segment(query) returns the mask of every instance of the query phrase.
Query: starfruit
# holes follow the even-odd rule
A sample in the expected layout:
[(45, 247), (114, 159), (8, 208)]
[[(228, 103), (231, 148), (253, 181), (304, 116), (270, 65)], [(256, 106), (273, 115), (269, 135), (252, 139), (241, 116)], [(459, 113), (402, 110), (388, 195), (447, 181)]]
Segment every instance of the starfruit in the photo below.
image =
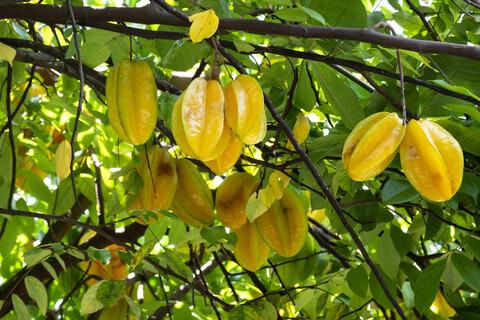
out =
[[(153, 145), (148, 151), (148, 161), (144, 152), (139, 153), (139, 157), (143, 160), (137, 171), (143, 179), (144, 187), (138, 192), (135, 200), (129, 209), (145, 210), (157, 210), (155, 209), (165, 210), (169, 210), (173, 201), (177, 186), (177, 175), (175, 161), (170, 155), (167, 150), (163, 149), (157, 145)], [(158, 219), (164, 216), (158, 213)], [(150, 222), (154, 222), (152, 219)]]
[(188, 87), (180, 96), (175, 103), (172, 114), (172, 132), (179, 147), (190, 157), (202, 160), (211, 160), (217, 158), (225, 148), (229, 139), (221, 136), (224, 131), (224, 96), (221, 86), (217, 80), (207, 81), (203, 78), (197, 78), (192, 81)]
[(278, 276), (286, 287), (294, 287), (298, 283), (306, 279), (311, 276), (314, 268), (316, 259), (314, 241), (313, 237), (309, 236), (306, 240), (305, 244), (298, 254), (293, 257), (289, 258), (280, 258), (276, 260), (277, 264), (281, 264), (276, 267)]
[(279, 200), (273, 203), (269, 209), (259, 217), (255, 221), (258, 231), (269, 247), (278, 254), (284, 257), (291, 257), (297, 254), (302, 248), (305, 242), (308, 230), (308, 225), (307, 210), (300, 196), (291, 186), (287, 186), (283, 192), (283, 197)]
[(223, 225), (231, 229), (237, 229), (243, 226), (247, 222), (246, 211), (247, 202), (250, 196), (258, 187), (259, 183), (255, 177), (250, 174), (245, 172), (241, 172), (232, 175), (226, 178), (218, 188), (215, 201), (218, 218)]
[(253, 77), (243, 74), (227, 84), (224, 89), (225, 103), (225, 115), (228, 125), (232, 130), (233, 134), (239, 138), (241, 142), (248, 144), (254, 144), (262, 141), (266, 133), (266, 114), (263, 106), (264, 102), (263, 92), (259, 84)]
[(226, 146), (224, 150), (220, 154), (217, 158), (207, 161), (203, 161), (205, 165), (209, 167), (216, 175), (221, 175), (233, 168), (242, 153), (243, 147), (243, 143), (239, 140), (231, 135), (230, 130), (227, 125), (224, 129), (228, 134), (222, 135), (228, 137), (228, 141)]
[[(303, 143), (307, 138), (309, 134), (310, 130), (310, 125), (308, 120), (306, 116), (301, 112), (297, 115), (296, 121), (292, 130), (292, 132), (294, 135), (299, 144)], [(292, 144), (290, 140), (286, 143), (286, 148), (292, 149), (293, 150), (294, 149)]]
[(178, 183), (171, 209), (173, 213), (179, 217), (185, 223), (196, 226), (207, 226), (213, 223), (215, 218), (214, 211), (214, 203), (212, 193), (207, 184), (193, 163), (186, 159), (178, 159), (176, 163)]
[[(116, 280), (122, 280), (128, 275), (128, 271), (126, 262), (121, 259), (117, 252), (120, 251), (127, 251), (124, 247), (119, 246), (115, 244), (113, 244), (104, 248), (110, 251), (112, 255), (108, 264), (106, 266), (97, 260), (91, 262), (85, 261), (80, 263), (80, 267), (86, 271), (88, 268), (88, 274), (95, 275), (107, 280), (111, 279)], [(90, 231), (83, 236), (79, 241), (80, 245), (87, 242), (96, 235), (96, 232)], [(87, 285), (91, 286), (99, 281), (96, 279), (92, 278), (87, 281)]]
[(439, 202), (450, 200), (458, 190), (462, 182), (464, 161), (462, 149), (453, 136), (440, 126), (428, 120), (412, 120), (408, 123), (404, 139), (400, 146), (400, 157), (403, 170), (407, 178), (416, 190), (425, 197), (433, 201)]
[(352, 179), (358, 181), (365, 181), (379, 174), (388, 166), (395, 156), (405, 133), (405, 127), (396, 113), (380, 112), (370, 116), (358, 123), (346, 140), (342, 155), (344, 167)]
[(113, 67), (107, 77), (106, 86), (106, 97), (108, 109), (108, 117), (111, 125), (121, 139), (131, 144), (138, 145), (145, 143), (151, 136), (155, 128), (157, 121), (158, 108), (157, 103), (157, 90), (153, 70), (144, 60), (131, 61), (127, 59), (123, 59), (119, 64)]
[(261, 266), (267, 261), (270, 251), (270, 249), (257, 231), (257, 224), (247, 221), (243, 226), (236, 230), (237, 240), (234, 250), (234, 255), (238, 263), (245, 269), (254, 272), (260, 269)]

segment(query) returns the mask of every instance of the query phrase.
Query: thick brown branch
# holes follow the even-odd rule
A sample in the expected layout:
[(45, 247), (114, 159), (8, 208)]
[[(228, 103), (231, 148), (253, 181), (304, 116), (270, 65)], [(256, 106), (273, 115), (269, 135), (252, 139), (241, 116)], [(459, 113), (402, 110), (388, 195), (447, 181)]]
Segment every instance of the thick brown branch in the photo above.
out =
[[(397, 37), (377, 32), (369, 28), (354, 28), (309, 26), (290, 24), (282, 24), (257, 20), (222, 18), (219, 25), (219, 31), (242, 31), (255, 34), (270, 35), (276, 35), (306, 38), (349, 40), (380, 45), (386, 47), (403, 49), (423, 53), (437, 53), (468, 58), (473, 60), (480, 61), (480, 47), (449, 43), (412, 39)], [(111, 8), (74, 7), (74, 14), (77, 21), (81, 24), (88, 24), (92, 22), (119, 21), (146, 24), (161, 24), (188, 27), (187, 22), (171, 14), (163, 12), (158, 5), (149, 5), (141, 8)], [(64, 24), (67, 16), (66, 6), (34, 5), (7, 5), (2, 7), (0, 14), (0, 19), (10, 18), (27, 19), (48, 23), (55, 23)]]

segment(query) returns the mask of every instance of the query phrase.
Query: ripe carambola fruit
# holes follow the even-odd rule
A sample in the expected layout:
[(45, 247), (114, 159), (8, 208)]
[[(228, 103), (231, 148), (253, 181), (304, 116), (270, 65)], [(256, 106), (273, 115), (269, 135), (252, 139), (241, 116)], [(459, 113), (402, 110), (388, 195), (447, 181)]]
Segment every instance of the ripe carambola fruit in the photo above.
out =
[(196, 226), (207, 226), (213, 223), (215, 218), (214, 211), (214, 203), (212, 193), (207, 184), (193, 163), (186, 159), (178, 159), (176, 163), (178, 183), (177, 188), (171, 210), (176, 215), (185, 223)]
[(451, 307), (446, 300), (442, 294), (440, 290), (438, 290), (435, 298), (430, 308), (432, 311), (441, 317), (445, 319), (449, 319), (455, 315), (456, 314), (456, 310)]
[(225, 103), (225, 115), (228, 125), (232, 130), (233, 134), (239, 138), (241, 142), (248, 144), (254, 144), (262, 141), (266, 133), (266, 117), (263, 105), (264, 101), (263, 91), (257, 81), (252, 77), (243, 74), (227, 84), (224, 89)]
[[(296, 121), (292, 130), (292, 132), (294, 135), (299, 144), (303, 143), (307, 138), (309, 134), (310, 130), (310, 125), (308, 120), (306, 116), (301, 112), (297, 115)], [(286, 148), (292, 149), (293, 150), (294, 149), (292, 144), (290, 140), (286, 143)]]
[(405, 136), (400, 146), (400, 157), (403, 170), (407, 178), (417, 191), (425, 197), (433, 201), (439, 202), (450, 200), (458, 190), (462, 182), (464, 161), (462, 149), (457, 141), (444, 129), (435, 123), (428, 120), (411, 120), (407, 126)]
[(246, 223), (240, 228), (236, 230), (237, 240), (234, 250), (234, 255), (238, 263), (245, 269), (254, 272), (260, 269), (261, 266), (267, 261), (270, 251), (270, 249), (257, 231), (257, 225), (246, 220)]
[(305, 242), (308, 230), (308, 223), (307, 210), (304, 205), (301, 198), (298, 194), (291, 186), (287, 186), (284, 191), (282, 198), (274, 203), (267, 211), (255, 220), (258, 231), (269, 247), (278, 254), (284, 257), (291, 257), (297, 254), (302, 248)]
[(119, 64), (113, 67), (107, 77), (106, 86), (106, 97), (108, 109), (108, 117), (111, 125), (121, 139), (131, 144), (138, 145), (145, 143), (151, 136), (156, 126), (158, 110), (157, 101), (157, 90), (154, 76), (152, 68), (143, 60), (131, 61), (127, 59), (123, 59)]
[[(137, 170), (144, 182), (144, 187), (138, 192), (135, 200), (129, 209), (148, 210), (152, 210), (156, 209), (165, 210), (169, 210), (173, 201), (177, 186), (177, 176), (175, 160), (170, 155), (167, 150), (161, 148), (157, 145), (153, 145), (148, 151), (148, 163), (146, 158), (145, 151), (138, 154), (143, 161)], [(160, 213), (159, 218), (164, 217)]]
[(230, 176), (222, 182), (217, 191), (215, 201), (218, 218), (223, 225), (231, 229), (237, 229), (243, 226), (247, 222), (246, 211), (246, 206), (250, 196), (258, 187), (259, 183), (253, 175), (245, 172), (241, 172)]
[[(87, 270), (89, 264), (88, 274), (92, 275), (96, 275), (101, 277), (107, 280), (111, 279), (116, 280), (121, 280), (125, 278), (128, 274), (126, 262), (121, 259), (117, 253), (117, 251), (127, 251), (124, 247), (119, 246), (115, 244), (113, 244), (104, 248), (110, 251), (112, 255), (108, 264), (104, 266), (100, 261), (96, 260), (91, 262), (87, 261), (81, 262), (80, 266), (83, 270)], [(81, 238), (79, 242), (80, 245), (88, 241), (96, 235), (96, 232), (90, 231)], [(91, 286), (99, 281), (91, 277), (87, 282), (88, 285)]]
[(203, 161), (205, 165), (209, 167), (216, 175), (221, 175), (225, 173), (229, 170), (235, 165), (239, 158), (242, 152), (243, 148), (243, 143), (239, 140), (231, 135), (231, 129), (225, 124), (221, 140), (227, 137), (227, 145), (217, 158), (207, 161)]
[(395, 156), (405, 133), (405, 127), (396, 113), (380, 112), (370, 116), (358, 123), (346, 140), (342, 155), (344, 167), (352, 179), (358, 181), (364, 181), (374, 177), (382, 172), (388, 166)]
[(217, 80), (207, 81), (203, 78), (197, 78), (192, 81), (188, 87), (180, 96), (175, 103), (172, 114), (172, 132), (177, 143), (184, 152), (191, 157), (202, 160), (211, 160), (218, 157), (223, 150), (227, 146), (228, 139), (221, 139), (224, 127), (224, 96), (221, 86)]

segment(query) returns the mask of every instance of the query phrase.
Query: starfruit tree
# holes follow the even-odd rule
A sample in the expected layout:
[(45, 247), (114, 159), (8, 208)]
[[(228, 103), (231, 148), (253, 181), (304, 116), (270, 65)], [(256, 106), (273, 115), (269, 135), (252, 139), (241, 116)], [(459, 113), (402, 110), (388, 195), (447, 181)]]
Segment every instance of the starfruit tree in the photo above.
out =
[(480, 189), (480, 3), (474, 0), (346, 0), (248, 0), (58, 1), (0, 0), (0, 319), (478, 319), (480, 283), (479, 193)]

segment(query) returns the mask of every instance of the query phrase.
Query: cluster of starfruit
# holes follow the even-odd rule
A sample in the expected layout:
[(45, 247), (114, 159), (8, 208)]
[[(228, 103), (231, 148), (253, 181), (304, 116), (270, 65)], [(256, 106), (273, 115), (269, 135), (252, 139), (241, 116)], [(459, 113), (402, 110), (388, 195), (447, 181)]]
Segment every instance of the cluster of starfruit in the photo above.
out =
[(251, 195), (257, 191), (259, 184), (256, 178), (248, 173), (243, 172), (234, 174), (225, 179), (219, 187), (216, 196), (216, 205), (217, 215), (221, 223), (236, 233), (237, 241), (234, 250), (234, 254), (239, 264), (247, 270), (256, 271), (265, 263), (271, 250), (284, 257), (291, 257), (297, 255), (304, 245), (308, 230), (307, 209), (299, 194), (289, 184), (282, 190), (279, 199), (273, 201), (266, 211), (252, 222), (247, 219), (246, 212), (247, 203)]
[(262, 141), (266, 133), (266, 117), (263, 102), (263, 93), (261, 87), (255, 79), (247, 75), (239, 75), (236, 79), (227, 84), (223, 90), (218, 80), (207, 81), (202, 78), (195, 78), (175, 103), (172, 114), (172, 132), (178, 145), (184, 153), (193, 158), (201, 160), (215, 173), (220, 175), (231, 169), (237, 161), (243, 149), (243, 144), (253, 144)]
[(458, 190), (462, 182), (464, 161), (462, 149), (453, 136), (440, 126), (430, 120), (411, 120), (406, 127), (396, 113), (380, 112), (372, 115), (358, 123), (346, 140), (342, 154), (344, 167), (352, 179), (358, 181), (365, 181), (381, 173), (391, 162), (399, 149), (402, 168), (407, 178), (416, 190), (425, 197), (433, 201), (440, 202), (450, 200)]
[[(143, 180), (144, 184), (143, 188), (138, 192), (133, 203), (129, 208), (131, 210), (140, 210), (144, 211), (153, 210), (170, 210), (183, 221), (188, 224), (196, 226), (206, 226), (212, 224), (215, 218), (213, 197), (210, 189), (198, 170), (188, 159), (175, 159), (171, 157), (167, 150), (161, 148), (156, 145), (147, 150), (147, 155), (144, 151), (138, 154), (143, 161), (137, 170)], [(162, 213), (157, 213), (158, 219), (163, 217)], [(152, 217), (149, 222), (155, 222)]]

